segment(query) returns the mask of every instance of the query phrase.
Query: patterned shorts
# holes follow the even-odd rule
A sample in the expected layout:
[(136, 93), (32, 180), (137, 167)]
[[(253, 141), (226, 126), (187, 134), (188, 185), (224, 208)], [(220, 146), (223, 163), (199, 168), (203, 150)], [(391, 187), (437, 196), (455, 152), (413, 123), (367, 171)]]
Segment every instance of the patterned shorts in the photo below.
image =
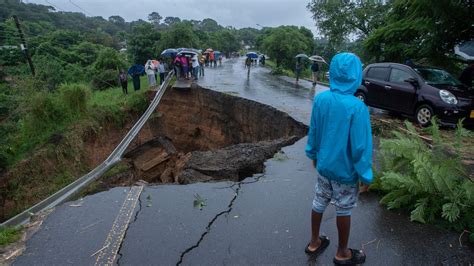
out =
[(329, 203), (333, 204), (336, 208), (336, 212), (337, 216), (350, 216), (352, 208), (354, 208), (357, 204), (358, 196), (358, 192), (359, 188), (357, 183), (355, 184), (344, 184), (336, 181), (330, 180), (326, 178), (317, 173), (317, 182), (315, 188), (315, 195), (312, 207), (314, 211), (319, 213), (323, 213)]

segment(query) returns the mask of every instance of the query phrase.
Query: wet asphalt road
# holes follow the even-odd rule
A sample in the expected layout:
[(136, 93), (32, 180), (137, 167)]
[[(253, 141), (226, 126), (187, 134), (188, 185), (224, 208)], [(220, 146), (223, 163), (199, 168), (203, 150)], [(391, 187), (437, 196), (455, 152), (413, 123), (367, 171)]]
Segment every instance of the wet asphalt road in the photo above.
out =
[[(324, 215), (321, 231), (332, 239), (329, 248), (316, 260), (307, 257), (303, 251), (309, 239), (311, 201), (313, 196), (314, 178), (314, 169), (304, 154), (305, 137), (294, 144), (283, 149), (288, 159), (267, 161), (265, 173), (253, 175), (240, 183), (225, 182), (192, 184), (184, 186), (168, 185), (145, 187), (125, 235), (115, 262), (122, 265), (208, 265), (254, 265), (267, 264), (282, 265), (331, 264), (337, 246), (337, 234), (334, 208), (330, 206)], [(472, 248), (459, 246), (457, 234), (430, 226), (411, 223), (406, 214), (386, 210), (378, 204), (377, 195), (361, 195), (359, 205), (353, 212), (350, 247), (364, 249), (368, 257), (365, 265), (450, 265), (474, 263), (474, 252)], [(80, 201), (62, 204), (45, 221), (40, 231), (29, 240), (24, 254), (15, 261), (14, 265), (90, 265), (95, 263), (95, 253), (101, 249), (129, 188), (117, 188), (90, 196)], [(298, 120), (308, 124), (313, 95), (328, 88), (318, 85), (316, 91), (312, 93), (310, 83), (302, 82), (301, 87), (295, 88), (294, 84), (268, 74), (268, 69), (258, 67), (253, 69), (248, 81), (243, 66), (243, 61), (225, 61), (222, 67), (206, 70), (206, 76), (198, 82), (202, 86), (262, 102), (287, 112)], [(201, 211), (192, 205), (197, 194), (205, 200), (205, 205)]]

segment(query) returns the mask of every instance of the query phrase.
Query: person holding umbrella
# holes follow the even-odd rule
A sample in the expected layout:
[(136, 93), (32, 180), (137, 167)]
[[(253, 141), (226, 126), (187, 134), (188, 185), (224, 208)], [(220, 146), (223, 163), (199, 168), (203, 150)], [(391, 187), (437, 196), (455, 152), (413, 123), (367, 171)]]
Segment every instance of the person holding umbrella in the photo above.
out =
[(301, 57), (297, 57), (297, 61), (295, 67), (296, 81), (296, 85), (298, 85), (300, 75), (303, 67), (303, 63), (301, 59)]
[(134, 64), (133, 66), (129, 68), (128, 73), (132, 78), (134, 89), (135, 91), (140, 90), (140, 76), (145, 74), (145, 70), (143, 66), (140, 64)]
[(311, 69), (312, 73), (312, 79), (313, 83), (312, 84), (313, 88), (315, 88), (317, 83), (318, 73), (319, 69), (319, 65), (318, 65), (317, 61), (312, 61)]

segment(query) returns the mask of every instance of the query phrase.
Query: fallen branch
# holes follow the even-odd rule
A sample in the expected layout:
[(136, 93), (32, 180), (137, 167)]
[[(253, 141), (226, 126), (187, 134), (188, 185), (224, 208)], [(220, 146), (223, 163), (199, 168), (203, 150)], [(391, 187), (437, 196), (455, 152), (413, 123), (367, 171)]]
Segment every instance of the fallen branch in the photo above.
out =
[[(431, 149), (432, 147), (433, 139), (430, 138), (419, 134), (414, 133), (410, 131), (399, 126), (397, 126), (397, 129), (409, 134), (414, 135), (418, 137), (426, 142)], [(387, 124), (392, 124), (392, 122), (387, 120), (378, 118), (374, 118), (374, 119)]]

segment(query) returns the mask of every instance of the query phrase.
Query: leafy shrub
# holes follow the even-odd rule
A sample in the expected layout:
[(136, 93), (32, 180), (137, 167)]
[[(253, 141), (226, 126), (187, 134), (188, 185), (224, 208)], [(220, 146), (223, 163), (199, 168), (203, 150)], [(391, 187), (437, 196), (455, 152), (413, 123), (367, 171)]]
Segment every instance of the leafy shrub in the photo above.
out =
[(474, 228), (474, 184), (470, 179), (460, 160), (459, 144), (463, 136), (461, 122), (458, 126), (454, 143), (443, 143), (439, 135), (439, 129), (434, 119), (430, 128), (433, 138), (432, 149), (419, 138), (416, 137), (417, 133), (412, 123), (406, 122), (406, 126), (410, 134), (406, 135), (399, 132), (394, 132), (396, 138), (381, 140), (381, 174), (375, 185), (380, 187), (386, 194), (380, 201), (390, 209), (405, 208), (410, 211), (410, 220), (422, 223), (440, 223), (456, 230), (468, 229), (472, 232)]
[(103, 90), (111, 87), (115, 87), (119, 85), (118, 80), (118, 71), (109, 69), (110, 70), (104, 70), (99, 72), (95, 72), (94, 76), (92, 80), (92, 85), (94, 89), (99, 90)]
[(87, 85), (81, 84), (63, 84), (59, 90), (61, 94), (61, 99), (66, 108), (71, 112), (73, 116), (76, 114), (83, 114), (87, 112), (87, 102), (89, 98), (91, 93), (90, 89)]

